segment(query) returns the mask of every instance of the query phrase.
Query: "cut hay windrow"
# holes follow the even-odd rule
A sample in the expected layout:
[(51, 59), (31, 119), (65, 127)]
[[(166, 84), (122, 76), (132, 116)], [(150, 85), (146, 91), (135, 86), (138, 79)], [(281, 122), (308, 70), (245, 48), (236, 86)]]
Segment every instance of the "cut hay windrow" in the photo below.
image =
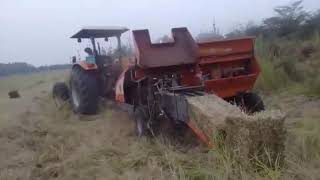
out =
[(223, 144), (226, 149), (234, 156), (234, 158), (240, 162), (245, 163), (249, 162), (254, 159), (265, 164), (272, 166), (276, 163), (281, 165), (284, 155), (284, 147), (286, 131), (284, 125), (285, 116), (281, 112), (277, 111), (266, 111), (252, 115), (248, 115), (241, 111), (238, 107), (233, 105), (214, 95), (204, 95), (206, 96), (188, 97), (187, 99), (189, 106), (189, 113), (191, 120), (193, 120), (198, 128), (204, 132), (209, 138), (212, 144), (216, 146)]

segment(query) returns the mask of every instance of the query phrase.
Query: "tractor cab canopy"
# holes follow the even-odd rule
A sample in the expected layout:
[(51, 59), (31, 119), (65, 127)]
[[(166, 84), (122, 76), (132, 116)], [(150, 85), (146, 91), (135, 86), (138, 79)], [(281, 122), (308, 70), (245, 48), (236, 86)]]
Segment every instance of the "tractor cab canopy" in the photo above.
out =
[(103, 38), (116, 37), (121, 36), (121, 34), (129, 30), (128, 28), (124, 27), (106, 26), (100, 26), (102, 27), (96, 26), (92, 26), (94, 27), (85, 27), (83, 28), (78, 32), (72, 36), (70, 37), (73, 38), (81, 39), (84, 38)]
[[(93, 50), (89, 49), (91, 48), (86, 48), (85, 51), (89, 56), (87, 59), (93, 59), (87, 62), (94, 63), (100, 58), (106, 59), (107, 58), (105, 54), (101, 53), (102, 49), (103, 49), (100, 45), (95, 39), (100, 38), (104, 38), (107, 42), (109, 37), (116, 37), (117, 39), (118, 46), (117, 47), (119, 52), (122, 52), (121, 51), (121, 34), (129, 30), (129, 29), (125, 27), (107, 26), (95, 26), (91, 27), (85, 27), (72, 36), (70, 37), (72, 38), (76, 38), (80, 44), (82, 38), (83, 39), (90, 39), (92, 46)], [(120, 54), (122, 53), (119, 53), (119, 60), (120, 58)], [(105, 56), (103, 57), (97, 57), (99, 56)]]

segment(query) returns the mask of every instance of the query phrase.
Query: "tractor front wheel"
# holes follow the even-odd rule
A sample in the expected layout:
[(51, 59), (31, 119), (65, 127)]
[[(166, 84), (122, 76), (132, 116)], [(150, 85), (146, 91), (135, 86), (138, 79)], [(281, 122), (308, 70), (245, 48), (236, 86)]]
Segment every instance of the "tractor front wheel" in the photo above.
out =
[(70, 82), (71, 94), (71, 102), (74, 112), (82, 114), (94, 114), (97, 112), (98, 108), (98, 100), (99, 96), (98, 85), (97, 79), (94, 71), (87, 71), (78, 66), (76, 66), (72, 69)]

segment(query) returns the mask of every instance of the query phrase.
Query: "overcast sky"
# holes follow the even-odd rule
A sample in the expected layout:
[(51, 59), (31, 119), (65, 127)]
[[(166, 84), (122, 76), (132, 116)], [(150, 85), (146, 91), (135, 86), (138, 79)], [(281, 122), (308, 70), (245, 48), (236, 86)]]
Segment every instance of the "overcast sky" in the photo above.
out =
[[(223, 33), (230, 31), (238, 24), (244, 24), (249, 21), (260, 22), (262, 19), (273, 15), (273, 7), (281, 5), (285, 5), (294, 1), (290, 0), (0, 0), (0, 63), (5, 63), (15, 61), (23, 61), (37, 66), (42, 65), (68, 63), (72, 55), (76, 55), (80, 47), (76, 40), (68, 38), (83, 26), (116, 26), (114, 25), (126, 26), (131, 29), (149, 29), (153, 40), (165, 34), (169, 34), (171, 28), (185, 26), (195, 35), (212, 27), (213, 19)], [(303, 4), (306, 10), (311, 11), (320, 8), (320, 0), (304, 0)], [(127, 33), (124, 39), (130, 39), (129, 33)]]

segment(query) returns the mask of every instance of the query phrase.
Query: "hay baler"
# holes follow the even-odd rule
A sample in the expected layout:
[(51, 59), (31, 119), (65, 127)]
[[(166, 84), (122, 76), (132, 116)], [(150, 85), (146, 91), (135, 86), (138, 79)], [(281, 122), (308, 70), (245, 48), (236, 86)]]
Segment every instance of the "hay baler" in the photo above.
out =
[(137, 132), (139, 136), (158, 128), (162, 121), (165, 119), (169, 120), (173, 126), (179, 129), (181, 127), (190, 127), (198, 136), (204, 142), (208, 143), (203, 133), (195, 127), (188, 115), (188, 106), (186, 97), (191, 96), (200, 96), (213, 93), (226, 100), (239, 106), (246, 112), (251, 113), (263, 110), (264, 106), (262, 101), (259, 96), (251, 92), (257, 78), (260, 72), (260, 68), (254, 55), (254, 38), (231, 39), (227, 40), (197, 43), (186, 28), (174, 28), (172, 31), (173, 42), (155, 44), (151, 42), (148, 30), (139, 30), (133, 31), (136, 55), (134, 65), (125, 70), (120, 76), (116, 84), (116, 101), (133, 105)]
[[(133, 35), (135, 47), (134, 63), (124, 63), (124, 58), (121, 54), (121, 46), (120, 35), (129, 29), (122, 27), (91, 27), (82, 29), (71, 38), (77, 38), (79, 43), (83, 39), (90, 39), (93, 48), (86, 48), (85, 51), (88, 55), (85, 60), (78, 60), (74, 57), (69, 86), (63, 83), (55, 83), (53, 93), (64, 99), (70, 99), (74, 112), (85, 114), (92, 114), (97, 112), (99, 96), (102, 96), (113, 99), (123, 104), (129, 105), (133, 110), (137, 134), (140, 136), (150, 132), (154, 132), (165, 122), (175, 129), (190, 127), (203, 142), (208, 143), (205, 135), (194, 126), (188, 114), (187, 96), (202, 96), (206, 94), (215, 94), (229, 102), (239, 106), (248, 113), (253, 113), (264, 109), (263, 102), (259, 96), (251, 92), (257, 78), (260, 72), (260, 68), (254, 55), (254, 38), (231, 39), (227, 40), (197, 43), (186, 28), (172, 28), (172, 42), (162, 43), (152, 43), (148, 30), (133, 30)], [(118, 42), (118, 58), (112, 57), (103, 52), (103, 47), (97, 39), (102, 38), (106, 40), (111, 37), (116, 37)]]

